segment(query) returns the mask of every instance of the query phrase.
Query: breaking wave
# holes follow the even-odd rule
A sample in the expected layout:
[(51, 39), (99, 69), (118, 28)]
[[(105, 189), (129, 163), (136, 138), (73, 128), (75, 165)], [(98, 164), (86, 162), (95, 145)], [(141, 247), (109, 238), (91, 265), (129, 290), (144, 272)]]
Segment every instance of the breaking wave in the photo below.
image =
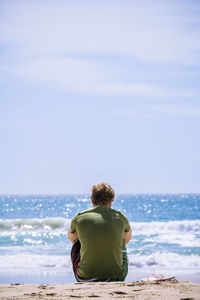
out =
[(48, 218), (40, 219), (36, 218), (30, 219), (0, 219), (0, 231), (7, 231), (12, 230), (10, 231), (21, 230), (48, 230), (52, 230), (64, 228), (68, 227), (70, 223), (70, 220), (68, 219), (63, 218), (59, 217), (60, 218)]
[[(189, 232), (199, 234), (200, 232), (200, 220), (185, 220), (183, 221), (179, 221), (157, 222), (132, 222), (130, 223), (133, 230), (134, 235), (142, 235), (157, 234), (165, 232), (165, 233), (172, 232), (188, 233)], [(48, 230), (65, 229), (69, 227), (71, 220), (65, 218), (60, 217), (56, 218), (45, 218), (41, 219), (37, 218), (29, 219), (0, 219), (0, 231), (8, 231), (31, 230)]]

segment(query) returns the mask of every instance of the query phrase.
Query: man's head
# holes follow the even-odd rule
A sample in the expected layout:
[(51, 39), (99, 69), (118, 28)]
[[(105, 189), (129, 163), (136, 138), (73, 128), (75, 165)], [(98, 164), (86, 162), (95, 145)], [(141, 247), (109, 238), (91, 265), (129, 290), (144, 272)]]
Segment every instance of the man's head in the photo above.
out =
[(111, 187), (111, 186), (106, 183), (102, 182), (94, 185), (93, 186), (91, 190), (91, 200), (93, 205), (96, 206), (103, 206), (110, 205), (111, 203), (114, 199), (115, 195), (114, 191)]

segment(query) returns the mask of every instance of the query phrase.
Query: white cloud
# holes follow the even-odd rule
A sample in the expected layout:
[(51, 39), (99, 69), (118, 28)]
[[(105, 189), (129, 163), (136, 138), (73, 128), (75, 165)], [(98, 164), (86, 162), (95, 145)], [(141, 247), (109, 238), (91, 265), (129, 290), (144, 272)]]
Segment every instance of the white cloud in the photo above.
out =
[(2, 1), (1, 26), (1, 41), (6, 44), (12, 46), (15, 54), (31, 56), (32, 55), (56, 55), (71, 54), (120, 55), (133, 56), (139, 59), (147, 61), (168, 62), (195, 62), (198, 58), (197, 53), (200, 49), (200, 41), (199, 37), (200, 31), (199, 27), (197, 26), (198, 18), (195, 14), (195, 4), (190, 4), (184, 1), (166, 1), (166, 4), (162, 1), (99, 1), (59, 1)]

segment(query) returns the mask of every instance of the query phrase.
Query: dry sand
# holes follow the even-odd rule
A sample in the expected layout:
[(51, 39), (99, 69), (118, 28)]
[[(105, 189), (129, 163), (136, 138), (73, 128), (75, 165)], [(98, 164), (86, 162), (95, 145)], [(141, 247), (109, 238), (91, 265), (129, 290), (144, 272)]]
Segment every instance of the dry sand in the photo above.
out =
[(191, 299), (200, 300), (200, 283), (184, 282), (179, 283), (173, 282), (146, 283), (138, 282), (122, 282), (104, 283), (77, 283), (38, 285), (28, 284), (0, 284), (0, 300), (7, 299), (11, 300), (16, 299), (20, 300), (31, 299), (50, 299), (54, 300), (61, 299), (59, 300), (81, 298), (86, 299), (99, 298), (108, 300), (111, 299), (131, 299), (138, 300), (136, 299), (149, 300), (153, 299), (172, 300), (193, 300)]

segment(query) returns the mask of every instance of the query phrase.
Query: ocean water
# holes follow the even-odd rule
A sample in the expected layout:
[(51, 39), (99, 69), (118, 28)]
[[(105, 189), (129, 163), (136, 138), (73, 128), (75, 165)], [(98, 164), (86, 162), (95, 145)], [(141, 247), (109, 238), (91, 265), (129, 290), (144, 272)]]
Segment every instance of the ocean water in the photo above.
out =
[[(18, 282), (31, 283), (52, 283), (75, 282), (72, 271), (70, 257), (71, 243), (67, 237), (67, 231), (72, 217), (78, 212), (91, 207), (89, 195), (1, 195), (0, 201), (0, 283), (14, 283)], [(200, 281), (200, 194), (147, 194), (135, 195), (128, 194), (117, 196), (112, 207), (123, 212), (129, 219), (133, 232), (132, 240), (127, 246), (129, 258), (129, 272), (127, 280), (139, 280), (155, 272), (162, 273), (194, 281)]]

